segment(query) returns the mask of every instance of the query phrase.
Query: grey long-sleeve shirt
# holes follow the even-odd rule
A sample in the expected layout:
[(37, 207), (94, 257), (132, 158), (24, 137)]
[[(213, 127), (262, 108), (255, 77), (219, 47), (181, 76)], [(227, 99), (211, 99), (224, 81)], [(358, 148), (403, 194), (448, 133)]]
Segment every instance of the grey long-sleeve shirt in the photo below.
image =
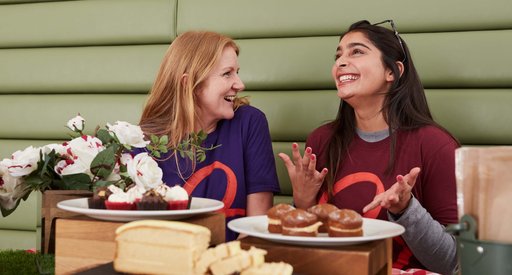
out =
[(428, 270), (443, 274), (451, 274), (455, 273), (458, 267), (457, 252), (457, 245), (455, 237), (449, 233), (445, 232), (445, 227), (435, 220), (432, 217), (421, 205), (416, 198), (412, 197), (408, 206), (404, 213), (396, 220), (388, 211), (388, 219), (405, 227), (405, 232), (402, 236), (414, 255)]

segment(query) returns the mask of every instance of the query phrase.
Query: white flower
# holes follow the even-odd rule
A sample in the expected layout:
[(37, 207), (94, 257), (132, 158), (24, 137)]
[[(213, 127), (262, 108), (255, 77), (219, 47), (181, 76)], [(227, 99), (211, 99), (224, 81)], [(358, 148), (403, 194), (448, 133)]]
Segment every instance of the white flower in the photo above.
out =
[(37, 163), (40, 158), (40, 148), (36, 148), (32, 146), (30, 146), (23, 150), (24, 151), (19, 150), (12, 154), (11, 159), (5, 159), (0, 162), (8, 169), (11, 176), (16, 177), (24, 176), (29, 174), (37, 169)]
[(43, 154), (48, 154), (53, 150), (55, 150), (55, 152), (61, 155), (65, 155), (67, 153), (66, 151), (67, 149), (65, 145), (60, 144), (52, 143), (54, 144), (49, 144), (42, 147), (41, 149)]
[(85, 119), (79, 115), (78, 115), (67, 122), (67, 127), (73, 131), (83, 131), (85, 122)]
[(82, 162), (80, 159), (77, 158), (73, 160), (62, 160), (57, 163), (54, 170), (58, 174), (62, 176), (83, 173), (90, 175), (92, 178), (92, 174), (90, 173), (89, 166)]
[(129, 153), (123, 153), (121, 156), (120, 161), (121, 165), (126, 165), (133, 160), (133, 156)]
[(111, 135), (115, 135), (122, 144), (125, 144), (133, 147), (142, 148), (147, 147), (145, 146), (151, 142), (144, 140), (144, 135), (140, 126), (133, 125), (127, 122), (121, 121), (117, 121), (113, 126), (107, 123), (107, 127)]
[(8, 168), (4, 165), (0, 164), (0, 205), (5, 209), (9, 210), (13, 208), (18, 200), (27, 192), (31, 190), (27, 188), (22, 184), (22, 180), (18, 177), (14, 177), (8, 172)]
[(132, 161), (127, 164), (127, 170), (130, 177), (138, 186), (142, 186), (147, 190), (155, 188), (162, 183), (162, 179), (163, 173), (161, 169), (153, 158), (146, 153), (141, 153), (136, 155)]
[(66, 154), (67, 160), (61, 161), (56, 165), (55, 170), (58, 174), (62, 175), (66, 175), (80, 173), (85, 173), (92, 177), (90, 170), (91, 163), (98, 153), (105, 149), (100, 139), (94, 137), (85, 135), (74, 139), (69, 142), (64, 144), (66, 148)]

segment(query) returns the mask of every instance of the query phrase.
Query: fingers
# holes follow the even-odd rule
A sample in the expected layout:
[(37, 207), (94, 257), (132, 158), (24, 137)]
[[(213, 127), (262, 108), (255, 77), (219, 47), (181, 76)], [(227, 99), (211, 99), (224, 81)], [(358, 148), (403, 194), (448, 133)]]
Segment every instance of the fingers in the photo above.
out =
[(363, 208), (363, 213), (365, 213), (379, 206), (381, 202), (380, 198), (379, 198), (376, 196), (372, 202), (371, 202)]
[(412, 186), (410, 187), (414, 186), (414, 185), (421, 170), (419, 167), (415, 167), (413, 168), (412, 168), (407, 176), (408, 176), (408, 183)]
[(294, 164), (296, 169), (301, 169), (302, 167), (302, 158), (300, 154), (298, 145), (297, 143), (293, 143), (292, 146), (292, 155)]
[(312, 153), (312, 149), (309, 147), (307, 147), (304, 153), (304, 156), (302, 162), (304, 168), (307, 168), (309, 165), (312, 159), (313, 154)]
[(279, 153), (278, 156), (283, 160), (285, 167), (286, 165), (287, 170), (293, 169), (294, 167), (294, 165), (290, 158), (287, 154), (283, 153)]
[(321, 182), (323, 182), (328, 172), (328, 169), (327, 168), (323, 168), (319, 175), (319, 180), (320, 178)]

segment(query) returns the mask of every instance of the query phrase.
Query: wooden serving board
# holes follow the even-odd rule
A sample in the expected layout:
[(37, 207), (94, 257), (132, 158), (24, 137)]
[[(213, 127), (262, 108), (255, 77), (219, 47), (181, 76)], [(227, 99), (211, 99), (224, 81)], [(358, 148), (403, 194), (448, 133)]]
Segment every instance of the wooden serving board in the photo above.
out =
[[(113, 261), (116, 247), (115, 242), (115, 230), (126, 222), (116, 222), (96, 220), (84, 216), (69, 218), (61, 218), (56, 220), (55, 262), (55, 274), (71, 274)], [(225, 242), (225, 216), (221, 213), (209, 213), (182, 220), (181, 221), (204, 226), (210, 229), (212, 235), (210, 244), (214, 245)]]

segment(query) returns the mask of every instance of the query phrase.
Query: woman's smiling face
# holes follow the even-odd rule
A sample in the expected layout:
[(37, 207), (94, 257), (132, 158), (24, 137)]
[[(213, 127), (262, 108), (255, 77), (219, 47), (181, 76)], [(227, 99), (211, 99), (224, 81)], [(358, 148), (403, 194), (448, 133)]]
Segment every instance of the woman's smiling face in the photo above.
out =
[(336, 53), (335, 62), (332, 68), (332, 76), (335, 82), (337, 89), (337, 95), (342, 99), (348, 102), (375, 97), (381, 97), (388, 92), (390, 86), (394, 78), (391, 70), (385, 67), (382, 61), (382, 55), (379, 49), (373, 45), (367, 37), (362, 32), (354, 31), (343, 36), (339, 43)]
[(234, 117), (233, 102), (238, 92), (242, 91), (245, 87), (238, 75), (239, 68), (238, 57), (235, 50), (231, 47), (225, 47), (219, 60), (202, 85), (197, 94), (197, 105), (198, 117), (204, 130), (208, 131), (214, 129), (218, 121), (225, 119), (230, 119)]

